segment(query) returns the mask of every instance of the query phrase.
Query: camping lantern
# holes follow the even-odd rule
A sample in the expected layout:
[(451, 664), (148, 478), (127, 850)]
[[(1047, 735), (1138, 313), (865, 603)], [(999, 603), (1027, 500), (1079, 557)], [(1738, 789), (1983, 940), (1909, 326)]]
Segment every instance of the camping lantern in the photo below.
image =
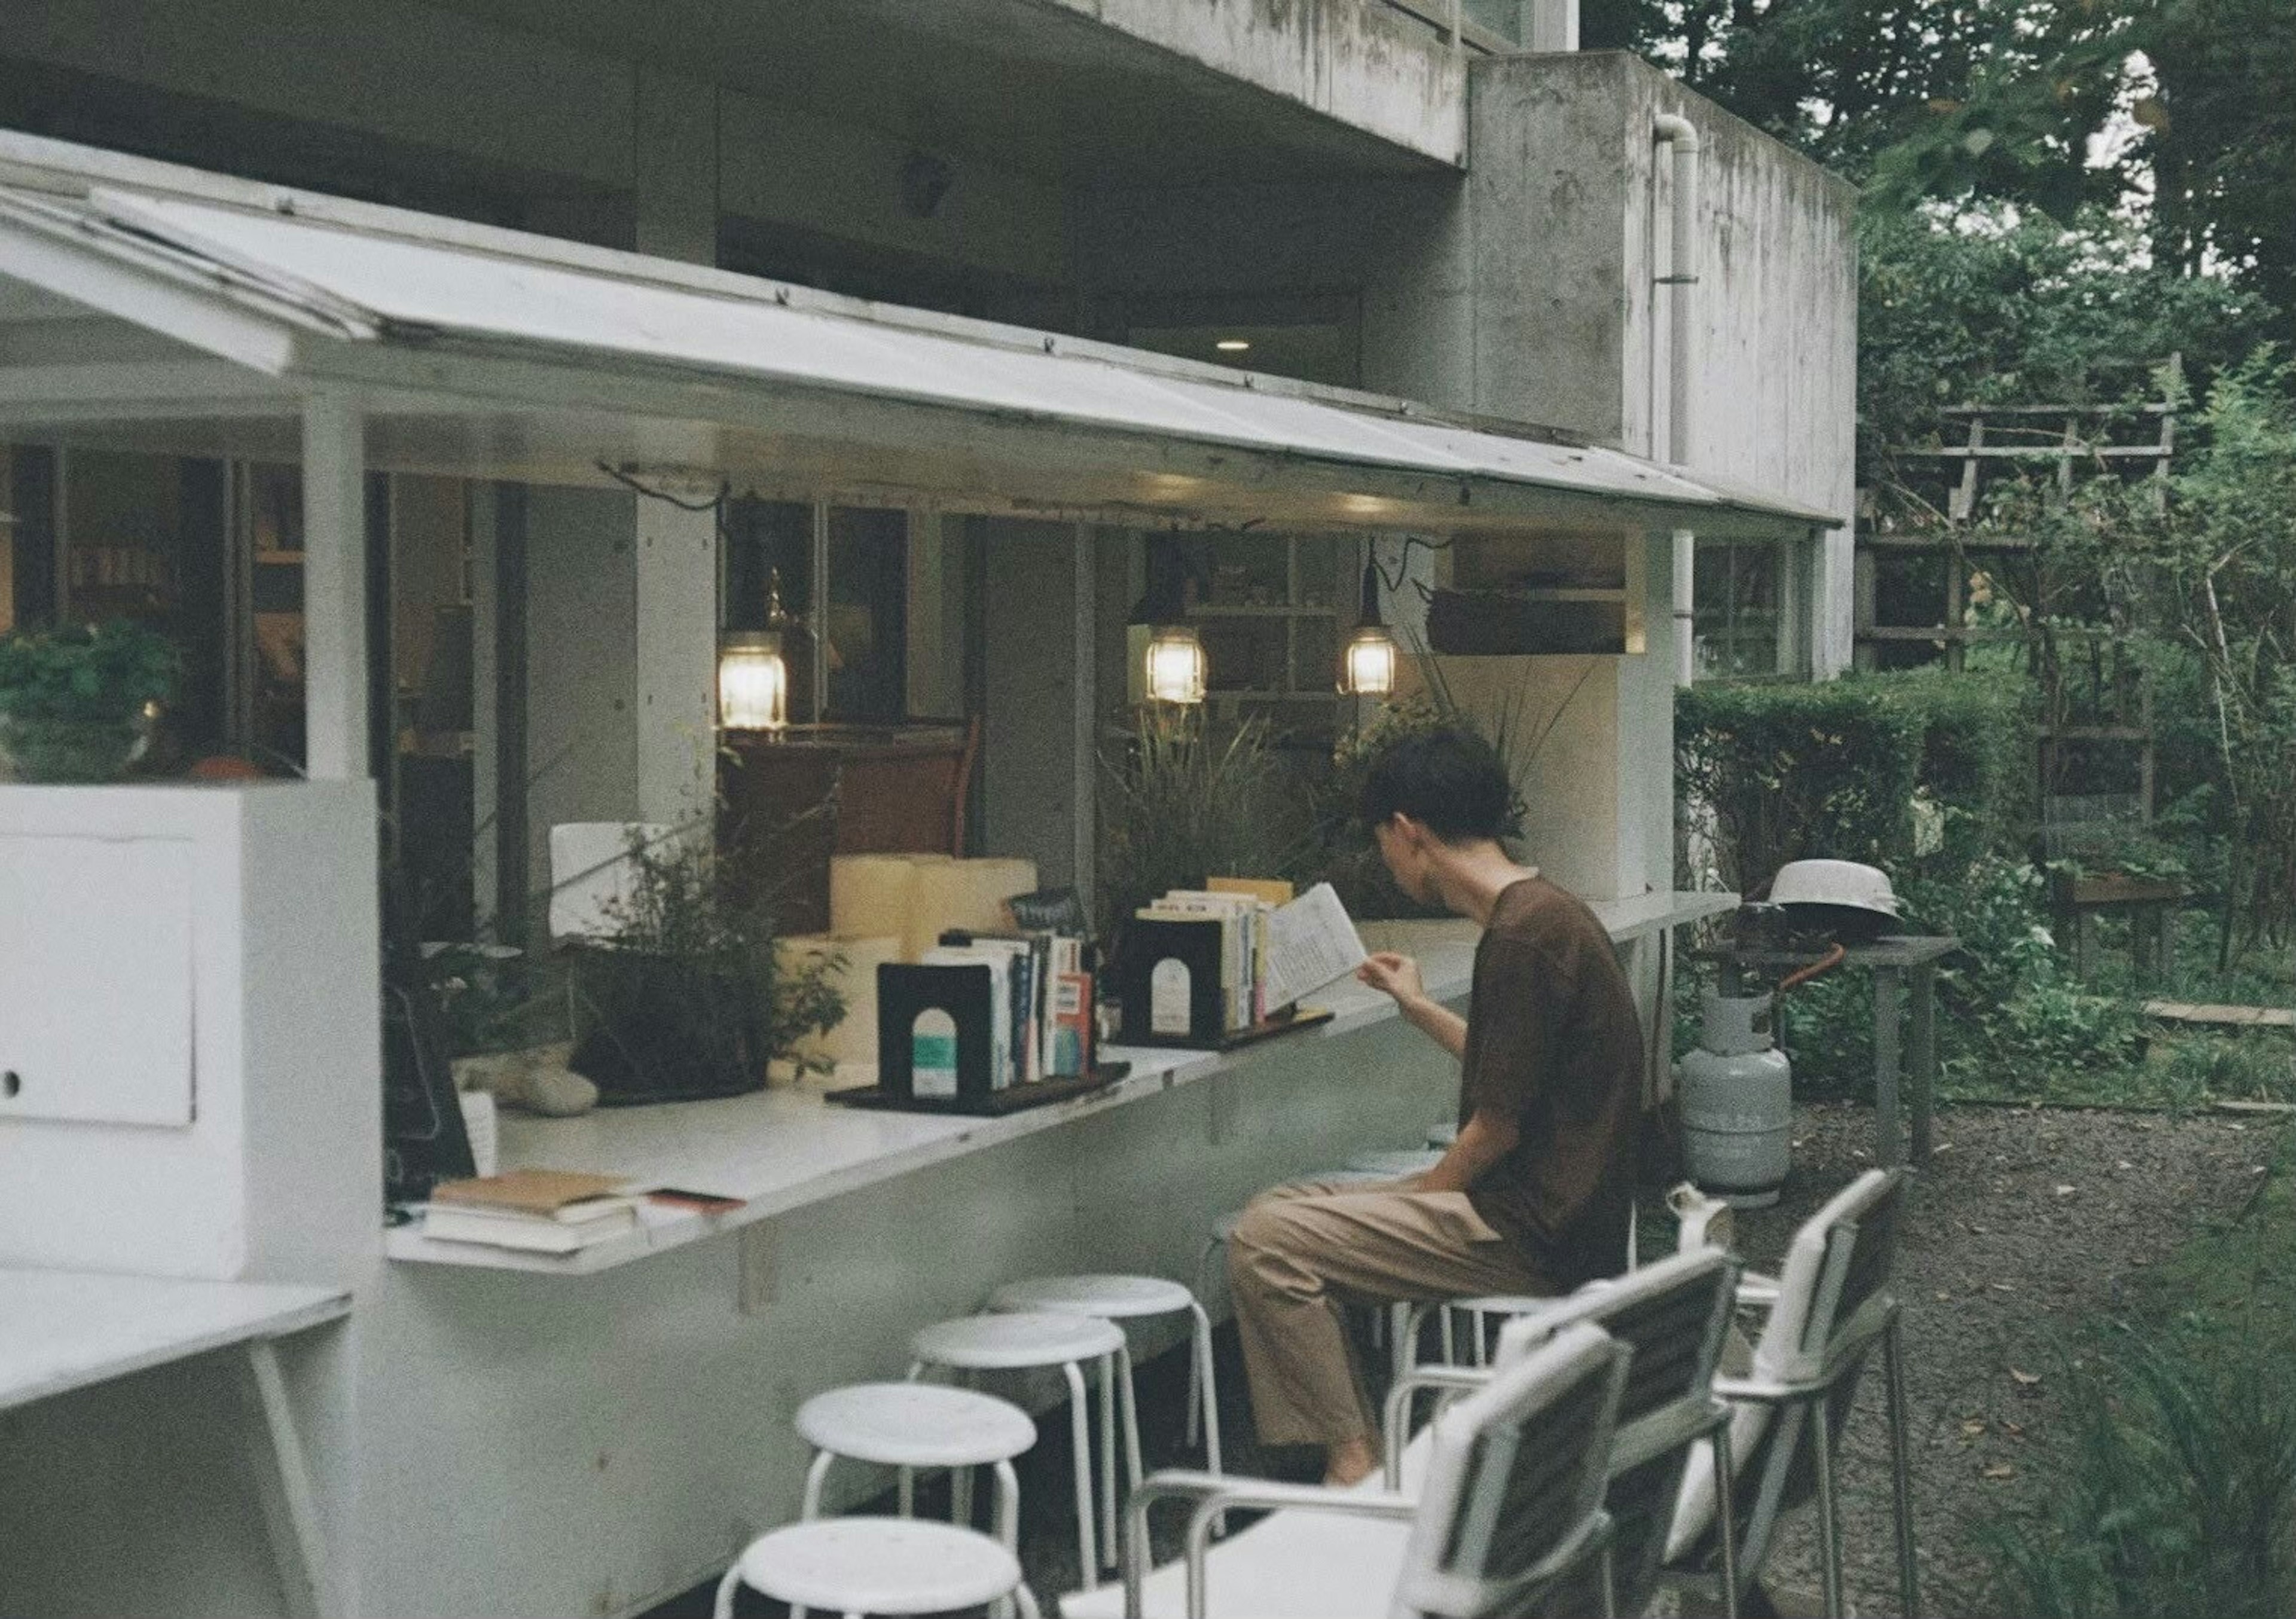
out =
[(1364, 572), (1359, 627), (1343, 650), (1339, 689), (1345, 694), (1359, 697), (1385, 698), (1394, 691), (1398, 659), (1397, 644), (1382, 621), (1377, 600), (1378, 580), (1375, 565), (1367, 562)]
[(1158, 626), (1147, 642), (1144, 657), (1144, 688), (1150, 700), (1185, 705), (1203, 703), (1207, 688), (1207, 663), (1204, 650), (1193, 628), (1184, 626)]
[(718, 666), (718, 708), (721, 725), (727, 730), (779, 732), (788, 724), (788, 674), (781, 636), (777, 632), (731, 632), (723, 638)]
[(719, 725), (729, 730), (771, 732), (784, 731), (788, 723), (789, 674), (783, 633), (790, 622), (780, 601), (778, 570), (769, 575), (765, 629), (730, 631), (722, 634), (718, 675)]

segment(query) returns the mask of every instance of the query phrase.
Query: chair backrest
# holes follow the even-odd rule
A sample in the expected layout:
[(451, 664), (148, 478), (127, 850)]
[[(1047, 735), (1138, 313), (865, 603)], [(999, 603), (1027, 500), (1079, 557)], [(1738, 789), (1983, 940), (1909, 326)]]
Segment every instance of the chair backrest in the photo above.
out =
[(1397, 1619), (1473, 1619), (1521, 1614), (1536, 1606), (1542, 1594), (1581, 1567), (1602, 1541), (1601, 1501), (1628, 1355), (1625, 1348), (1596, 1327), (1578, 1322), (1495, 1372), (1489, 1384), (1439, 1414), (1433, 1426), (1431, 1455), (1392, 1610)]
[[(1734, 1304), (1740, 1265), (1733, 1256), (1710, 1247), (1660, 1261), (1617, 1279), (1593, 1282), (1544, 1311), (1511, 1321), (1500, 1335), (1496, 1363), (1503, 1368), (1577, 1322), (1599, 1326), (1629, 1352), (1629, 1359), (1610, 1461), (1604, 1506), (1613, 1523), (1613, 1558), (1618, 1612), (1640, 1613), (1655, 1587), (1660, 1558), (1682, 1484), (1698, 1438), (1710, 1431), (1715, 1410), (1710, 1385)], [(1598, 1612), (1592, 1590), (1574, 1583), (1574, 1600), (1556, 1603), (1558, 1612)]]
[(1797, 1381), (1819, 1375), (1839, 1346), (1865, 1332), (1874, 1312), (1888, 1306), (1888, 1284), (1893, 1273), (1906, 1178), (1905, 1171), (1866, 1171), (1802, 1224), (1792, 1239), (1779, 1275), (1779, 1295), (1754, 1350), (1755, 1375)]
[[(1873, 1170), (1862, 1174), (1804, 1222), (1795, 1234), (1778, 1276), (1778, 1293), (1751, 1359), (1755, 1380), (1793, 1383), (1834, 1378), (1826, 1397), (1837, 1445), (1848, 1416), (1866, 1353), (1897, 1302), (1890, 1291), (1907, 1180), (1904, 1170)], [(1740, 1574), (1750, 1579), (1759, 1570), (1778, 1514), (1812, 1493), (1816, 1477), (1800, 1439), (1808, 1411), (1800, 1404), (1783, 1409), (1747, 1402), (1736, 1408), (1729, 1428), (1739, 1488)], [(1710, 1469), (1694, 1465), (1684, 1480), (1667, 1554), (1670, 1562), (1689, 1555), (1710, 1531), (1715, 1508)]]

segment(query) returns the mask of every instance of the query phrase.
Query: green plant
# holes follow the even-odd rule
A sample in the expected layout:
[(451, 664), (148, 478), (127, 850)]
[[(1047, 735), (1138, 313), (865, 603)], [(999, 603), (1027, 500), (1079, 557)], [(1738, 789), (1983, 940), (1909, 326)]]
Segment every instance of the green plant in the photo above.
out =
[(163, 636), (127, 620), (20, 631), (0, 637), (0, 744), (20, 774), (36, 781), (102, 781), (119, 776), (138, 753), (159, 707), (174, 695), (181, 662), (174, 645)]
[(1216, 875), (1283, 877), (1296, 876), (1309, 848), (1309, 811), (1267, 743), (1266, 727), (1248, 721), (1222, 738), (1197, 713), (1150, 711), (1137, 731), (1102, 755), (1100, 902), (1103, 936), (1113, 937), (1136, 909), (1171, 888), (1198, 888)]
[(621, 898), (606, 907), (615, 929), (611, 940), (576, 956), (570, 979), (578, 1046), (570, 1066), (599, 1083), (608, 1100), (660, 1100), (750, 1091), (763, 1085), (769, 1060), (795, 1057), (798, 1043), (834, 1025), (845, 1009), (832, 977), (840, 964), (833, 957), (791, 964), (776, 961), (774, 919), (765, 905), (741, 902), (729, 891), (717, 855), (701, 838), (673, 836), (652, 845), (633, 837), (628, 855), (631, 874)]
[(1784, 863), (1806, 856), (1882, 863), (1911, 850), (1914, 803), (1923, 731), (1915, 716), (1887, 703), (1865, 683), (1842, 681), (1813, 685), (1688, 687), (1677, 695), (1676, 740), (1678, 789), (1693, 821), (1710, 816), (1717, 864), (1725, 885), (1742, 888), (1767, 879)]
[(2066, 1421), (2043, 1454), (2053, 1484), (2042, 1506), (1981, 1532), (1994, 1566), (1996, 1611), (2056, 1619), (2194, 1613), (2259, 1619), (2296, 1612), (2296, 1358), (2291, 1330), (2296, 1242), (2284, 1139), (2270, 1169), (2235, 1221), (2194, 1240), (2130, 1294), (2128, 1319), (2090, 1322), (2069, 1335), (2053, 1385)]

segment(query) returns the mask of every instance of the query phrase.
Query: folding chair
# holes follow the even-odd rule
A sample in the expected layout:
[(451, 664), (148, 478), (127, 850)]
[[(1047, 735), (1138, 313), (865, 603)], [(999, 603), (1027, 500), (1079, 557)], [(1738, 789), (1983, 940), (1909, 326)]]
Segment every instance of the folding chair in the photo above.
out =
[[(1519, 1358), (1439, 1415), (1432, 1425), (1424, 1482), (1416, 1498), (1381, 1490), (1287, 1484), (1188, 1472), (1157, 1473), (1134, 1492), (1128, 1511), (1122, 1611), (1131, 1619), (1185, 1613), (1188, 1619), (1348, 1619), (1350, 1615), (1386, 1615), (1389, 1619), (1505, 1619), (1535, 1612), (1575, 1577), (1599, 1567), (1600, 1611), (1610, 1619), (1609, 1521), (1600, 1503), (1626, 1372), (1627, 1351), (1597, 1328), (1577, 1323)], [(1367, 1533), (1356, 1538), (1353, 1562), (1338, 1582), (1291, 1556), (1302, 1521), (1339, 1514), (1408, 1527), (1401, 1538)], [(1182, 1590), (1166, 1571), (1149, 1576), (1149, 1516), (1158, 1501), (1190, 1500)], [(1272, 1509), (1275, 1515), (1210, 1549), (1211, 1527), (1220, 1514), (1238, 1509)], [(1062, 1602), (1068, 1619), (1098, 1619), (1106, 1600), (1088, 1592)]]
[[(1727, 1409), (1711, 1392), (1716, 1365), (1733, 1309), (1740, 1271), (1736, 1260), (1717, 1249), (1704, 1248), (1653, 1263), (1615, 1280), (1596, 1281), (1511, 1321), (1500, 1333), (1495, 1363), (1503, 1369), (1578, 1322), (1599, 1326), (1628, 1350), (1630, 1357), (1609, 1466), (1604, 1506), (1615, 1526), (1612, 1552), (1620, 1609), (1640, 1614), (1657, 1584), (1660, 1562), (1685, 1474), (1697, 1451), (1711, 1468), (1724, 1524), (1732, 1523)], [(1399, 1489), (1409, 1419), (1418, 1394), (1431, 1390), (1443, 1398), (1487, 1385), (1490, 1373), (1465, 1368), (1424, 1367), (1397, 1385), (1389, 1396), (1385, 1415), (1386, 1483)], [(1734, 1580), (1725, 1577), (1726, 1614), (1735, 1619)], [(1720, 1441), (1702, 1452), (1700, 1441)]]
[(1748, 1275), (1739, 1287), (1741, 1306), (1767, 1310), (1748, 1378), (1716, 1379), (1714, 1391), (1734, 1409), (1726, 1433), (1715, 1436), (1734, 1455), (1741, 1500), (1751, 1500), (1734, 1551), (1716, 1519), (1718, 1495), (1713, 1468), (1693, 1465), (1684, 1480), (1664, 1557), (1669, 1569), (1696, 1568), (1718, 1550), (1724, 1581), (1741, 1595), (1760, 1570), (1779, 1513), (1816, 1497), (1820, 1537), (1825, 1613), (1833, 1619), (1844, 1614), (1840, 1520), (1833, 1457), (1866, 1360), (1878, 1342), (1884, 1359), (1902, 1614), (1918, 1619), (1919, 1599), (1911, 1509), (1898, 1301), (1890, 1288), (1908, 1177), (1900, 1170), (1866, 1172), (1813, 1215), (1796, 1233), (1776, 1280)]

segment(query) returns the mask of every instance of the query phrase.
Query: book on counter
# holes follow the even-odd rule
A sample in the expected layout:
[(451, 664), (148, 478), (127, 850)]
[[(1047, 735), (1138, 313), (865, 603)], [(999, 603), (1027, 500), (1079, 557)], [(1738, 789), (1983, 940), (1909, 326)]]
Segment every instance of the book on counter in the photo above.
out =
[(549, 1254), (570, 1254), (637, 1228), (639, 1196), (626, 1192), (624, 1178), (573, 1172), (528, 1169), (494, 1176), (442, 1182), (434, 1188), (423, 1215), (422, 1234), (436, 1239)]
[(1365, 959), (1365, 951), (1333, 888), (1326, 882), (1295, 898), (1287, 883), (1216, 878), (1203, 890), (1174, 890), (1136, 911), (1128, 935), (1122, 988), (1126, 1039), (1168, 1043), (1187, 1041), (1214, 1045), (1265, 1026), (1305, 995), (1348, 975)]

